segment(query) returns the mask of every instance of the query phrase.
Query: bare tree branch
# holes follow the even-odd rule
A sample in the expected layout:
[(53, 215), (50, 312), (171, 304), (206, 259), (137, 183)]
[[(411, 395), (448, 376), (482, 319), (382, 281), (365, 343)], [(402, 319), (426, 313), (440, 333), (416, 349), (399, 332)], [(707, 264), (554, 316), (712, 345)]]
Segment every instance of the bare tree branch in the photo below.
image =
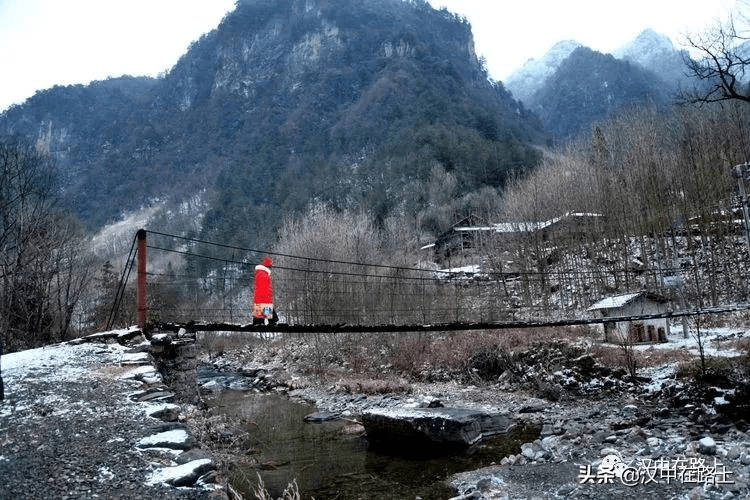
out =
[(86, 254), (78, 247), (79, 234), (73, 220), (66, 218), (56, 205), (55, 169), (49, 158), (41, 154), (31, 145), (11, 142), (0, 142), (0, 337), (0, 341), (12, 350), (64, 339), (69, 333), (72, 312), (88, 279), (88, 273), (82, 261)]
[(708, 103), (735, 100), (750, 102), (750, 88), (746, 76), (750, 68), (750, 48), (746, 42), (750, 39), (747, 34), (748, 19), (742, 7), (747, 7), (750, 2), (741, 2), (726, 22), (717, 21), (716, 25), (706, 33), (689, 35), (685, 37), (687, 44), (699, 55), (695, 58), (686, 57), (686, 64), (689, 75), (695, 78), (700, 85), (695, 90), (681, 92), (681, 101), (692, 103)]

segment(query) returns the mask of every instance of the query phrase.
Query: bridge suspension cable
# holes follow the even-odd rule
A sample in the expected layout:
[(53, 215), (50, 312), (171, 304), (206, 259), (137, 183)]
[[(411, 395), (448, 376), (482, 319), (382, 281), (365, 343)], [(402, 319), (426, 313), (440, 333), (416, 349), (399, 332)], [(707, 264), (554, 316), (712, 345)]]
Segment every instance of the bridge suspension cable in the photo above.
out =
[[(289, 325), (358, 325), (363, 328), (372, 327), (401, 329), (421, 325), (454, 325), (458, 328), (473, 329), (473, 325), (500, 328), (504, 325), (555, 326), (601, 323), (586, 310), (597, 296), (597, 289), (606, 290), (619, 282), (635, 284), (660, 281), (660, 273), (680, 271), (665, 266), (657, 270), (643, 269), (636, 276), (630, 269), (606, 268), (562, 268), (553, 272), (524, 269), (488, 270), (477, 272), (463, 268), (435, 269), (434, 264), (429, 267), (403, 266), (306, 256), (249, 248), (148, 230), (149, 268), (145, 274), (149, 281), (149, 322), (156, 323), (242, 324), (251, 322), (251, 297), (254, 267), (264, 255), (274, 257), (273, 274), (275, 298), (283, 322)], [(108, 323), (109, 329), (116, 319), (135, 258), (135, 238), (121, 278)], [(744, 310), (743, 306), (726, 306), (727, 311)], [(706, 309), (701, 314), (716, 312)]]

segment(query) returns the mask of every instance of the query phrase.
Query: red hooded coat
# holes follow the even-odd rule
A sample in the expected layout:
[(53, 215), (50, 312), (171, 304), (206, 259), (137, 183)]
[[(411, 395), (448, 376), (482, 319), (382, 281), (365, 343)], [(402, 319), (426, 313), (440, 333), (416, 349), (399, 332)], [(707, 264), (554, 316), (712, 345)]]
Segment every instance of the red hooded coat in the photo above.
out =
[(263, 264), (255, 266), (254, 300), (253, 313), (254, 318), (271, 318), (273, 311), (273, 299), (272, 286), (270, 274), (270, 268), (272, 263), (270, 258), (264, 258)]

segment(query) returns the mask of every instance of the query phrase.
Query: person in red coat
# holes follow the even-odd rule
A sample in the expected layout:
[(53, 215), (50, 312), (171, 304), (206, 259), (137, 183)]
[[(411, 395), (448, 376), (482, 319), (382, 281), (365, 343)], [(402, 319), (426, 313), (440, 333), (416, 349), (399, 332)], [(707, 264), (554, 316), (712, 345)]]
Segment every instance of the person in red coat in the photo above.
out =
[(273, 303), (273, 297), (271, 277), (271, 270), (272, 262), (270, 258), (266, 257), (261, 263), (255, 267), (254, 297), (253, 302), (253, 324), (269, 323), (274, 323), (278, 320)]

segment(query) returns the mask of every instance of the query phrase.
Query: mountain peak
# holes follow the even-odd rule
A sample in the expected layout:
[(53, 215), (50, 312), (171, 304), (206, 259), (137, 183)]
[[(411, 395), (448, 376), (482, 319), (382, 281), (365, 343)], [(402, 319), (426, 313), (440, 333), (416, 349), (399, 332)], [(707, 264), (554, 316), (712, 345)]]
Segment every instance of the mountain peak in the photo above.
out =
[(218, 27), (195, 41), (164, 78), (144, 83), (120, 81), (113, 85), (53, 89), (0, 116), (0, 135), (25, 136), (49, 150), (65, 177), (66, 198), (92, 228), (138, 207), (146, 199), (191, 199), (195, 189), (211, 189), (203, 237), (221, 236), (245, 246), (273, 238), (273, 230), (287, 213), (305, 209), (310, 200), (329, 201), (338, 207), (359, 206), (384, 218), (397, 207), (395, 192), (411, 193), (413, 182), (427, 182), (434, 162), (444, 163), (464, 191), (500, 185), (518, 168), (532, 168), (539, 155), (533, 144), (547, 138), (538, 118), (519, 106), (502, 87), (490, 81), (475, 53), (470, 24), (456, 15), (433, 9), (426, 0), (240, 0)]
[(686, 81), (685, 62), (687, 55), (685, 51), (676, 49), (670, 38), (651, 29), (646, 29), (630, 42), (613, 53), (615, 57), (639, 66), (655, 73), (664, 81), (673, 86), (678, 85)]
[(566, 57), (573, 51), (577, 48), (581, 46), (581, 44), (574, 40), (565, 40), (558, 42), (545, 54), (544, 58), (554, 57), (560, 55)]
[(538, 87), (539, 83), (544, 81), (554, 73), (568, 56), (582, 44), (572, 40), (565, 40), (557, 43), (540, 59), (530, 59), (518, 70), (509, 76), (504, 83), (505, 87), (511, 92), (516, 99), (524, 101), (531, 97), (531, 96)]
[(674, 43), (665, 35), (656, 32), (649, 28), (640, 33), (635, 39), (615, 51), (613, 55), (619, 59), (623, 59), (643, 65), (642, 60), (647, 59), (652, 59), (661, 55), (671, 53), (675, 51)]

